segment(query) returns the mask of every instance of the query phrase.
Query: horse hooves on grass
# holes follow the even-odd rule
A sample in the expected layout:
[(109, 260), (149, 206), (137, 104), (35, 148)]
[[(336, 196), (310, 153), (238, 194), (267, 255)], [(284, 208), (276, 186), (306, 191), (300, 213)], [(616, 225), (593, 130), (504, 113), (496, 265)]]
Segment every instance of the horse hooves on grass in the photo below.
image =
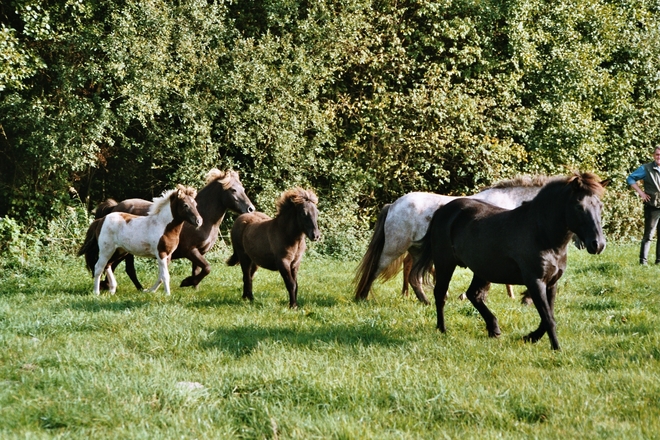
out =
[(524, 295), (521, 299), (521, 304), (524, 305), (533, 305), (533, 301), (531, 297), (528, 295)]

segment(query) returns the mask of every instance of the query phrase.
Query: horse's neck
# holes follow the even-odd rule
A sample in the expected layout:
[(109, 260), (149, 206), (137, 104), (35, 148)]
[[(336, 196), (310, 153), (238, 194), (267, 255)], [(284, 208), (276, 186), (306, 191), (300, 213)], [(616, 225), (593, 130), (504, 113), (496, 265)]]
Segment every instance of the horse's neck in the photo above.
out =
[(170, 223), (175, 219), (172, 212), (171, 205), (167, 206), (163, 206), (158, 213), (149, 215), (148, 218), (150, 218), (152, 222), (154, 222), (160, 225), (166, 225)]
[(295, 210), (290, 210), (286, 212), (277, 216), (273, 220), (273, 222), (279, 230), (283, 231), (287, 244), (291, 244), (296, 242), (300, 240), (304, 233), (300, 228), (295, 218), (296, 214)]
[(544, 245), (549, 249), (565, 249), (568, 245), (573, 234), (569, 229), (567, 224), (565, 212), (565, 202), (557, 203), (558, 198), (550, 200), (543, 198), (541, 199), (535, 199), (534, 203), (529, 203), (529, 209), (534, 211), (533, 220), (537, 226), (540, 236), (544, 237)]
[[(227, 209), (223, 204), (220, 196), (217, 192), (223, 191), (220, 185), (213, 183), (215, 184), (208, 185), (198, 192), (196, 199), (198, 211), (203, 220), (203, 226), (212, 226), (217, 228), (224, 218)], [(211, 185), (218, 185), (217, 189), (211, 188)]]

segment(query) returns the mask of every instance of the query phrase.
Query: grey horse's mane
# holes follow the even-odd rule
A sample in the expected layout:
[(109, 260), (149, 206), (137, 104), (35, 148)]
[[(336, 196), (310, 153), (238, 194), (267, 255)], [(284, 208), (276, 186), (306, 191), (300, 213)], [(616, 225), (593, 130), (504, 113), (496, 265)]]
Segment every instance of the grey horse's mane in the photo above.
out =
[(540, 187), (558, 178), (564, 178), (556, 176), (552, 177), (544, 175), (536, 175), (532, 176), (526, 175), (520, 175), (522, 176), (517, 176), (512, 179), (505, 180), (499, 181), (483, 189), (500, 188), (523, 187)]

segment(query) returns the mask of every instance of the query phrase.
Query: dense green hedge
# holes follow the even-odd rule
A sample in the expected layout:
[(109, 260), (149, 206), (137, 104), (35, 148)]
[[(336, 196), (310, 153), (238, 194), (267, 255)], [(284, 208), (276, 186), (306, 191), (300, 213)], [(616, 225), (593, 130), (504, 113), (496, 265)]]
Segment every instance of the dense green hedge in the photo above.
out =
[(336, 255), (353, 255), (380, 206), (410, 191), (421, 190), (455, 194), (469, 193), (493, 181), (522, 173), (564, 173), (572, 169), (589, 170), (614, 179), (609, 234), (625, 238), (638, 228), (639, 207), (624, 185), (625, 175), (650, 157), (650, 148), (660, 141), (660, 4), (641, 0), (498, 0), (418, 1), (318, 0), (165, 1), (9, 0), (0, 4), (0, 215), (16, 219), (29, 230), (43, 230), (53, 218), (63, 217), (76, 196), (90, 209), (103, 198), (152, 197), (180, 182), (201, 187), (203, 175), (213, 166), (236, 168), (258, 209), (272, 213), (276, 194), (296, 184), (317, 189), (325, 234), (318, 251)]

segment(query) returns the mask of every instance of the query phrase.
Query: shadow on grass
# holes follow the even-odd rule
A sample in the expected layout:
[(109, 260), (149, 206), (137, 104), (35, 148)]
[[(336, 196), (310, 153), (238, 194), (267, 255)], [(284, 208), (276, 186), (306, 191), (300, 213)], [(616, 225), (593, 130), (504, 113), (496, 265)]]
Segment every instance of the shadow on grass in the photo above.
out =
[[(195, 309), (212, 308), (217, 308), (225, 306), (236, 307), (246, 304), (250, 304), (248, 300), (242, 298), (241, 292), (237, 292), (235, 296), (225, 295), (212, 297), (202, 298), (189, 302), (186, 307)], [(316, 296), (304, 297), (298, 296), (298, 304), (301, 309), (306, 307), (333, 308), (339, 303), (336, 298)], [(251, 305), (255, 307), (267, 307), (265, 300), (256, 297), (254, 301)], [(277, 306), (288, 306), (288, 295), (285, 290), (280, 299), (282, 303)], [(264, 296), (268, 297), (271, 293), (268, 293)], [(272, 293), (272, 295), (277, 295), (276, 293)]]
[(105, 301), (101, 301), (96, 297), (92, 296), (92, 297), (71, 302), (68, 307), (74, 310), (86, 312), (100, 312), (104, 311), (119, 312), (123, 312), (127, 310), (131, 310), (138, 309), (150, 304), (153, 301), (143, 300), (126, 300), (109, 302)]
[(210, 337), (199, 345), (204, 349), (212, 349), (216, 348), (235, 357), (241, 357), (249, 355), (263, 342), (276, 341), (292, 346), (307, 347), (316, 343), (329, 344), (338, 344), (350, 346), (369, 346), (373, 345), (386, 346), (393, 346), (403, 344), (407, 339), (386, 333), (388, 329), (383, 329), (366, 324), (361, 326), (350, 326), (342, 325), (330, 326), (326, 325), (318, 329), (304, 330), (282, 327), (267, 327), (252, 325), (222, 327), (209, 330)]

